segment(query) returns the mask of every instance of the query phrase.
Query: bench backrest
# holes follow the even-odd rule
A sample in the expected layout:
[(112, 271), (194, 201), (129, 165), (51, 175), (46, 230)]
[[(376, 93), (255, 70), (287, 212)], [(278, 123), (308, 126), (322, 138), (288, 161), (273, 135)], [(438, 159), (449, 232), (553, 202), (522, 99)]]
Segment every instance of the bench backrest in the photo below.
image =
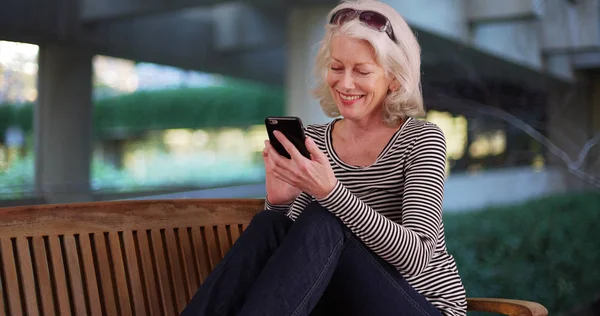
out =
[(6, 208), (0, 209), (0, 314), (15, 315), (178, 315), (202, 282), (239, 236), (254, 214), (263, 208), (263, 200), (257, 199), (175, 200), (107, 202)]

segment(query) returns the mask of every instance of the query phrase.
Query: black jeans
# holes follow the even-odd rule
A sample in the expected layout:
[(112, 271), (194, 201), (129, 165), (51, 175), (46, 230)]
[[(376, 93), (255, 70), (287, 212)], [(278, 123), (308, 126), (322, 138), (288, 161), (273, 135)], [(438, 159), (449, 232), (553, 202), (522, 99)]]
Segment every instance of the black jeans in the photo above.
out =
[(238, 240), (201, 286), (181, 315), (271, 315), (275, 316), (300, 315), (442, 315), (439, 311), (409, 285), (396, 269), (370, 251), (332, 214), (318, 203), (312, 202), (295, 221), (276, 211), (264, 211), (256, 215)]

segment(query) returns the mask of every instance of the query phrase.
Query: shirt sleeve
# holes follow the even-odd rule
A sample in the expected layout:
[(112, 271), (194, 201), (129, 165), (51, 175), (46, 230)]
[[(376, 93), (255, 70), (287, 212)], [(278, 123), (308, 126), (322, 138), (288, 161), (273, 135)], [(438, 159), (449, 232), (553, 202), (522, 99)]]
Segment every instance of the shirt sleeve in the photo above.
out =
[(271, 204), (268, 200), (268, 196), (266, 196), (265, 199), (265, 209), (268, 210), (277, 211), (286, 214), (289, 210), (292, 204)]
[(360, 240), (375, 253), (404, 273), (415, 276), (423, 272), (430, 262), (437, 243), (439, 229), (441, 224), (446, 161), (446, 145), (445, 138), (441, 130), (435, 124), (427, 123), (415, 140), (411, 151), (407, 154), (404, 167), (404, 184), (402, 208), (402, 223), (397, 223), (380, 214), (367, 205), (345, 187), (339, 181), (328, 196), (318, 201), (343, 221)]

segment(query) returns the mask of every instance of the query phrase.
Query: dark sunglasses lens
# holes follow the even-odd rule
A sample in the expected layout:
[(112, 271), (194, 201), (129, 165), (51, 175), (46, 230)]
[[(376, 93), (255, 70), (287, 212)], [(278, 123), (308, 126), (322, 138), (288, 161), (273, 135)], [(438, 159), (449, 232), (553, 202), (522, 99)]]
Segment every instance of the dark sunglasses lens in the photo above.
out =
[(334, 14), (331, 19), (330, 24), (339, 24), (344, 23), (352, 19), (353, 18), (356, 11), (353, 9), (342, 9)]
[(375, 12), (367, 11), (366, 12), (362, 12), (360, 16), (360, 21), (361, 21), (376, 29), (380, 31), (383, 31), (387, 23), (387, 18), (380, 14)]

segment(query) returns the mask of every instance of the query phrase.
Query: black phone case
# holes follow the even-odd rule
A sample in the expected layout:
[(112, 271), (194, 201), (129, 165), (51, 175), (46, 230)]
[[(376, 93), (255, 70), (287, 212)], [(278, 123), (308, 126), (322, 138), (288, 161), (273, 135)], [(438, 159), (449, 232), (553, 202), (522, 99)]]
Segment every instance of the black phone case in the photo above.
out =
[(310, 154), (305, 145), (305, 139), (304, 128), (301, 119), (297, 117), (286, 116), (284, 117), (269, 117), (265, 118), (265, 123), (269, 139), (275, 150), (281, 155), (289, 159), (292, 157), (289, 154), (273, 134), (273, 131), (277, 130), (284, 134), (287, 138), (297, 149), (302, 155), (309, 159), (310, 159)]

